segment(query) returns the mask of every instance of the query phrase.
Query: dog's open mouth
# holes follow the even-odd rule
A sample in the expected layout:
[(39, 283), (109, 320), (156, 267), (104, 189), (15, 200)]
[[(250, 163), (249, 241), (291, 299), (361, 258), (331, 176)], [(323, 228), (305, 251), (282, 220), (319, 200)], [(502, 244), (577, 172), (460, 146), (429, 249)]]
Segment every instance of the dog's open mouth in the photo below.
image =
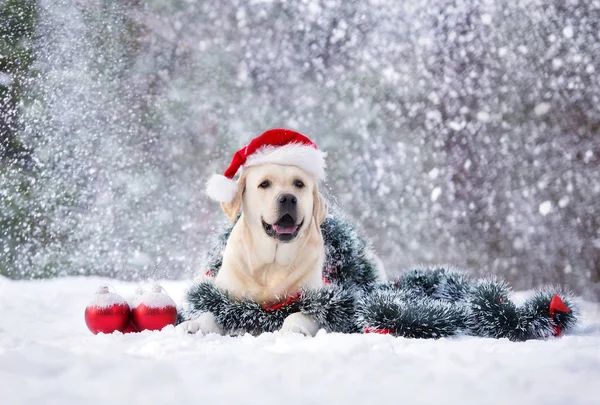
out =
[(268, 236), (272, 237), (281, 241), (286, 242), (293, 240), (298, 234), (302, 226), (304, 221), (297, 225), (296, 224), (294, 219), (291, 214), (286, 214), (273, 224), (269, 224), (262, 220), (264, 230)]

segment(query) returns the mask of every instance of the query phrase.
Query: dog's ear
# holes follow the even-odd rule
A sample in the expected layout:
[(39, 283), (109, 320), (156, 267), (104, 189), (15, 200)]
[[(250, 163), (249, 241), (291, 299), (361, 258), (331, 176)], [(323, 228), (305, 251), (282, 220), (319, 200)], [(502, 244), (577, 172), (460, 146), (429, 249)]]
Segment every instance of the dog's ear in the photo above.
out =
[(328, 213), (328, 207), (326, 202), (323, 196), (319, 192), (316, 183), (313, 190), (313, 217), (315, 221), (317, 227), (320, 231), (320, 226), (324, 221)]
[(239, 179), (237, 183), (237, 190), (236, 194), (234, 198), (231, 202), (225, 203), (221, 203), (221, 207), (223, 211), (229, 218), (232, 224), (236, 222), (241, 208), (242, 201), (246, 183), (246, 176), (242, 175)]

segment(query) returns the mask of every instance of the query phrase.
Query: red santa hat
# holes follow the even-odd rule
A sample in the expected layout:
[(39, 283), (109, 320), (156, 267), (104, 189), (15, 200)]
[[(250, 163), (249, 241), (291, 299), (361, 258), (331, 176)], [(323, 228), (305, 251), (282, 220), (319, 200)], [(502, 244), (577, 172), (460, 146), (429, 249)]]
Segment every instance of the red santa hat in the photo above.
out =
[(317, 146), (307, 137), (290, 129), (270, 129), (251, 141), (248, 145), (236, 152), (229, 167), (225, 170), (224, 175), (213, 174), (207, 183), (206, 190), (209, 197), (220, 202), (230, 202), (234, 199), (237, 192), (237, 182), (234, 178), (237, 172), (245, 168), (258, 165), (271, 163), (285, 165), (297, 166), (313, 176), (318, 181), (325, 179), (325, 152), (318, 150)]

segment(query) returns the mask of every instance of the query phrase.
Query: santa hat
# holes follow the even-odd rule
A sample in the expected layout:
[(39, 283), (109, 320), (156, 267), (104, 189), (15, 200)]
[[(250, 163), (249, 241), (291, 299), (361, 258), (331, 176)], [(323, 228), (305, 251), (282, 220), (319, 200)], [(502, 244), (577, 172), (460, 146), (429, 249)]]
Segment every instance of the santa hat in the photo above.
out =
[(325, 161), (326, 153), (319, 150), (314, 142), (305, 136), (297, 132), (287, 129), (270, 129), (251, 141), (248, 145), (236, 152), (229, 167), (225, 170), (224, 175), (213, 174), (207, 183), (206, 190), (209, 197), (220, 202), (230, 202), (234, 199), (237, 192), (237, 181), (233, 179), (240, 169), (263, 164), (276, 164), (296, 166), (311, 174), (317, 181), (325, 179)]

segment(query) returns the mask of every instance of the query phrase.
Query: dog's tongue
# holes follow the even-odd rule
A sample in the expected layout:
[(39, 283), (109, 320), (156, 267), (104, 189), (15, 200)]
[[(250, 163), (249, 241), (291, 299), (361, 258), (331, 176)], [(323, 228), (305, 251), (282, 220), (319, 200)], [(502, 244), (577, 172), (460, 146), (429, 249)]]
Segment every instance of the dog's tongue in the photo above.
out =
[(298, 226), (294, 225), (280, 225), (274, 224), (273, 227), (275, 231), (279, 234), (293, 234), (298, 228)]

